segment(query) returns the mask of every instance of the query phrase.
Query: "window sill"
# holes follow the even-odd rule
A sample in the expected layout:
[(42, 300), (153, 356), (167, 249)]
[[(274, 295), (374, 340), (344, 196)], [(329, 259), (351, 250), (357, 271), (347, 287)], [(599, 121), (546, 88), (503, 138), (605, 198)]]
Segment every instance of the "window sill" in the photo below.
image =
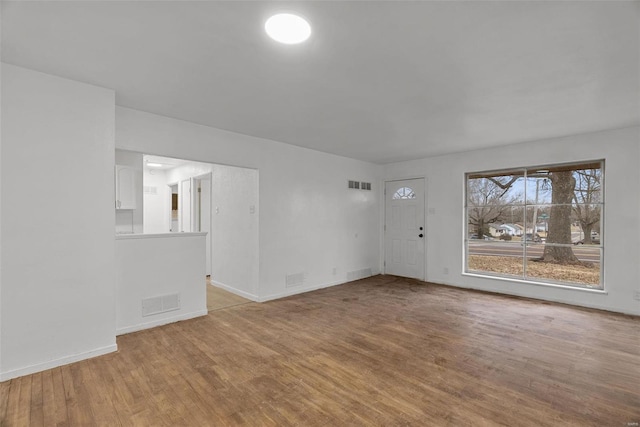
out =
[(484, 274), (464, 272), (461, 274), (464, 276), (473, 277), (503, 281), (521, 284), (531, 285), (572, 290), (592, 293), (606, 295), (609, 293), (603, 289), (597, 289), (574, 286), (558, 284), (540, 282), (532, 281), (521, 279), (510, 278), (498, 276)]

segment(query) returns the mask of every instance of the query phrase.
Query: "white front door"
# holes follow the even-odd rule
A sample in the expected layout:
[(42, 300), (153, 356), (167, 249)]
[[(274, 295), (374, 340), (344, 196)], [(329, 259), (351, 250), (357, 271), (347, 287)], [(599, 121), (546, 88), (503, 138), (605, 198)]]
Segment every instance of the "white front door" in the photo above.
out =
[(425, 246), (424, 183), (424, 178), (398, 181), (389, 181), (385, 183), (385, 274), (414, 278), (424, 280)]

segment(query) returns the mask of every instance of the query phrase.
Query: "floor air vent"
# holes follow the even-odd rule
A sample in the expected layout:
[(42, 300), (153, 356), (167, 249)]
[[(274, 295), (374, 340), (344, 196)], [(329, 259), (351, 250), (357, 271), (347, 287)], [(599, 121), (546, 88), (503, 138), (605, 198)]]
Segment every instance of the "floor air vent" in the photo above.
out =
[(181, 309), (180, 308), (180, 301), (179, 294), (172, 294), (168, 295), (148, 298), (142, 300), (142, 315), (143, 317)]

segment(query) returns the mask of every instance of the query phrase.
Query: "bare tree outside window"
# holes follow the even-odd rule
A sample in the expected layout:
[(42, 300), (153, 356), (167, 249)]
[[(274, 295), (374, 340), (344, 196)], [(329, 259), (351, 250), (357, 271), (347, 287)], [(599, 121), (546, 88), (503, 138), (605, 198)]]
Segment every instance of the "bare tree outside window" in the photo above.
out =
[(571, 234), (571, 225), (572, 203), (574, 195), (576, 180), (573, 175), (573, 171), (567, 170), (549, 172), (549, 179), (551, 183), (551, 193), (552, 197), (550, 211), (550, 216), (552, 219), (549, 223), (549, 229), (544, 250), (541, 261), (565, 264), (576, 264), (580, 262), (573, 252)]
[(540, 167), (494, 172), (466, 174), (467, 189), (465, 213), (467, 222), (466, 247), (466, 272), (510, 277), (546, 283), (596, 288), (602, 289), (602, 234), (601, 225), (603, 206), (603, 161), (566, 165), (549, 165)]
[(601, 206), (601, 185), (602, 169), (586, 169), (575, 172), (576, 186), (574, 193), (574, 202), (573, 207), (576, 217), (579, 222), (584, 234), (584, 244), (592, 244), (597, 237), (599, 240), (599, 232), (597, 231), (600, 222)]
[(519, 177), (517, 176), (506, 176), (502, 177), (492, 177), (475, 179), (468, 182), (468, 218), (469, 222), (473, 227), (477, 236), (489, 235), (491, 231), (486, 227), (490, 224), (507, 219), (512, 207), (518, 203), (521, 197), (520, 194), (513, 194), (509, 191)]

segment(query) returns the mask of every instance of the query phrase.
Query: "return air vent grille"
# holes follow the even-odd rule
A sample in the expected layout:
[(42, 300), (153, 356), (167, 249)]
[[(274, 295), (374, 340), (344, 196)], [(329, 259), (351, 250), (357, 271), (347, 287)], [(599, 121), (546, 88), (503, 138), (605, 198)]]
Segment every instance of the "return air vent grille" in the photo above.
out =
[(305, 278), (304, 273), (300, 273), (290, 274), (285, 276), (285, 284), (287, 288), (293, 287), (300, 286), (304, 284), (304, 280)]
[(168, 295), (160, 296), (148, 298), (142, 300), (142, 317), (178, 310), (180, 309), (180, 299), (179, 294), (172, 294)]
[(358, 189), (371, 191), (371, 183), (369, 182), (363, 182), (351, 180), (349, 180), (348, 183), (348, 188), (351, 189)]
[(144, 194), (149, 195), (156, 195), (158, 194), (157, 189), (157, 187), (153, 186), (143, 186)]

